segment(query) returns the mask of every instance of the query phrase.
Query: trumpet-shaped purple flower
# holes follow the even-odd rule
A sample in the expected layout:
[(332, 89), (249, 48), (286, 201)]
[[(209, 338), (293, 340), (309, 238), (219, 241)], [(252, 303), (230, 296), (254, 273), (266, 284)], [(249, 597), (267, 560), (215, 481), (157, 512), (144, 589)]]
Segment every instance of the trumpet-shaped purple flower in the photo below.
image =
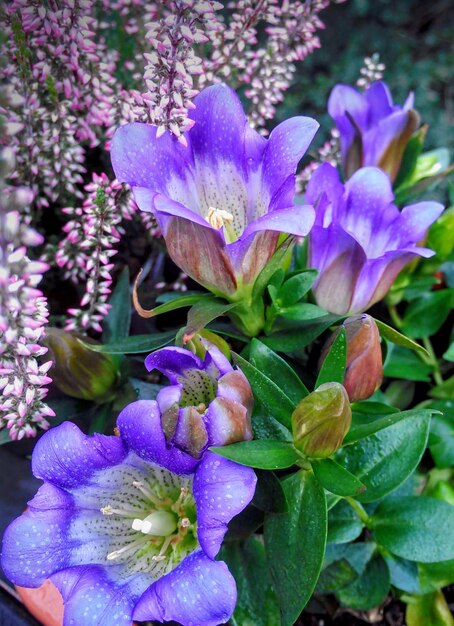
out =
[(339, 315), (361, 313), (384, 297), (403, 266), (416, 256), (431, 257), (434, 251), (416, 245), (424, 238), (428, 228), (442, 213), (444, 207), (436, 202), (427, 201), (407, 206), (400, 212), (392, 202), (394, 198), (389, 177), (378, 168), (368, 167), (360, 169), (343, 185), (335, 168), (328, 164), (322, 164), (313, 175), (307, 188), (306, 199), (316, 205), (316, 222), (310, 234), (308, 264), (320, 272), (314, 287), (317, 303), (328, 311)]
[(218, 552), (229, 521), (249, 503), (254, 493), (256, 480), (253, 470), (207, 452), (194, 471), (189, 471), (183, 453), (167, 445), (161, 426), (159, 410), (150, 410), (150, 403), (139, 401), (127, 407), (118, 418), (120, 437), (98, 435), (86, 436), (73, 424), (67, 422), (47, 433), (37, 444), (33, 456), (33, 471), (44, 483), (24, 514), (10, 525), (4, 536), (2, 562), (5, 572), (14, 583), (28, 587), (37, 587), (48, 577), (61, 592), (65, 603), (64, 624), (95, 624), (99, 626), (130, 626), (133, 620), (177, 621), (185, 626), (214, 626), (228, 621), (235, 607), (236, 585), (225, 563), (213, 560)]
[(231, 89), (224, 85), (215, 85), (204, 90), (195, 100), (196, 108), (189, 114), (195, 125), (185, 134), (188, 146), (183, 146), (168, 132), (161, 133), (156, 127), (138, 123), (126, 125), (116, 132), (112, 145), (112, 162), (117, 179), (131, 184), (139, 209), (154, 213), (165, 238), (169, 254), (184, 272), (216, 294), (226, 296), (233, 301), (240, 300), (252, 290), (255, 279), (276, 251), (280, 232), (303, 237), (309, 232), (314, 220), (313, 207), (293, 206), (296, 167), (316, 132), (318, 124), (310, 118), (298, 117), (287, 120), (274, 129), (267, 141), (249, 126), (239, 99)]
[(177, 347), (164, 348), (149, 355), (144, 362), (149, 371), (157, 369), (171, 380), (171, 386), (163, 387), (157, 396), (157, 403), (161, 416), (162, 427), (168, 442), (184, 452), (189, 465), (196, 466), (197, 460), (210, 445), (224, 445), (252, 438), (251, 415), (253, 404), (253, 394), (245, 375), (239, 370), (234, 370), (227, 358), (216, 347), (212, 346), (207, 351), (203, 362), (193, 352)]
[(340, 142), (343, 170), (348, 179), (355, 171), (364, 166), (377, 166), (388, 173), (392, 181), (396, 178), (407, 142), (419, 125), (419, 116), (413, 108), (413, 93), (409, 94), (403, 106), (395, 105), (387, 85), (380, 80), (370, 86), (364, 94), (347, 85), (339, 84), (334, 87), (328, 100), (328, 112), (335, 122), (340, 133)]

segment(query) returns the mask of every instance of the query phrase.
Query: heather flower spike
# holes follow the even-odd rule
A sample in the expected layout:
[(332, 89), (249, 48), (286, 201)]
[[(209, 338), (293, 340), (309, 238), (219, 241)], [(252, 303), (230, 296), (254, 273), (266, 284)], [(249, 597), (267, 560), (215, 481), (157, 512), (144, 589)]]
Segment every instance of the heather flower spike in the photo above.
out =
[(236, 599), (236, 585), (224, 562), (213, 560), (220, 548), (229, 521), (249, 503), (254, 494), (256, 479), (253, 470), (207, 452), (196, 468), (188, 468), (179, 451), (167, 445), (157, 413), (150, 412), (148, 402), (138, 402), (122, 411), (118, 422), (120, 437), (99, 435), (86, 436), (74, 424), (67, 422), (53, 429), (40, 439), (34, 450), (32, 464), (34, 475), (45, 481), (25, 513), (8, 527), (3, 540), (2, 565), (9, 578), (17, 584), (26, 587), (37, 587), (49, 578), (61, 592), (65, 603), (65, 624), (95, 624), (99, 626), (131, 626), (132, 620), (176, 621), (185, 626), (216, 626), (227, 622), (234, 610)]
[(233, 368), (228, 360), (217, 347), (211, 345), (207, 348), (203, 361), (190, 351), (175, 347), (164, 348), (153, 353), (146, 358), (145, 365), (149, 371), (157, 369), (170, 380), (171, 385), (163, 388), (157, 395), (157, 404), (150, 401), (150, 411), (159, 410), (162, 425), (167, 441), (187, 455), (189, 464), (195, 465), (196, 461), (209, 446), (220, 446), (252, 438), (251, 416), (253, 404), (252, 390), (244, 374), (239, 370)]
[(252, 290), (257, 277), (276, 251), (280, 233), (305, 237), (313, 224), (314, 216), (312, 206), (294, 206), (295, 178), (296, 167), (316, 132), (318, 124), (310, 118), (298, 117), (287, 120), (274, 129), (267, 141), (249, 127), (239, 99), (231, 89), (224, 85), (215, 85), (204, 90), (194, 101), (196, 107), (190, 114), (195, 124), (185, 135), (189, 146), (184, 147), (168, 131), (160, 136), (157, 127), (136, 123), (121, 127), (114, 136), (112, 147), (112, 163), (118, 180), (127, 182), (132, 186), (135, 199), (140, 209), (154, 213), (165, 238), (168, 252), (175, 262), (184, 272), (217, 295), (225, 296), (230, 301), (247, 303), (242, 313), (237, 309), (235, 313), (241, 315), (245, 332), (254, 336), (261, 328), (261, 319), (252, 302)]
[(361, 313), (385, 296), (401, 269), (415, 257), (431, 257), (434, 252), (417, 244), (424, 238), (429, 227), (442, 213), (444, 207), (437, 202), (425, 201), (405, 207), (400, 211), (393, 203), (394, 198), (389, 177), (381, 170), (371, 167), (360, 169), (343, 185), (335, 168), (328, 164), (322, 164), (311, 177), (306, 194), (306, 200), (316, 206), (316, 221), (309, 238), (308, 266), (319, 270), (319, 275), (313, 287), (317, 304), (330, 312), (340, 315)]
[(403, 106), (395, 105), (387, 85), (380, 80), (369, 86), (364, 95), (348, 85), (337, 84), (331, 93), (328, 103), (328, 111), (335, 122), (340, 133), (340, 142), (343, 170), (347, 179), (362, 166), (377, 166), (388, 173), (393, 182), (398, 173), (405, 148), (409, 139), (419, 126), (419, 115), (413, 108), (413, 93), (409, 94)]

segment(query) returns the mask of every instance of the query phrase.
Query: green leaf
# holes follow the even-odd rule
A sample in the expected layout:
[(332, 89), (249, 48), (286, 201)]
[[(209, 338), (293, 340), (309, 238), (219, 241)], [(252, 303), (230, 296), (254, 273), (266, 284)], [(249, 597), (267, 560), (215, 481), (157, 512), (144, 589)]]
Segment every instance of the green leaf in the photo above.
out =
[(454, 362), (454, 342), (452, 343), (451, 343), (447, 351), (443, 354), (443, 358), (446, 360), (453, 362)]
[(355, 496), (365, 491), (366, 489), (365, 485), (352, 474), (332, 459), (327, 458), (316, 461), (312, 461), (312, 467), (315, 475), (325, 489), (336, 495), (344, 497), (351, 496)]
[(3, 427), (0, 431), (0, 445), (13, 441), (10, 436), (9, 434), (9, 430), (5, 427)]
[(408, 419), (413, 419), (419, 417), (424, 417), (429, 418), (436, 413), (435, 409), (414, 409), (401, 412), (395, 410), (387, 415), (374, 419), (371, 421), (357, 423), (355, 419), (356, 415), (354, 414), (353, 424), (343, 441), (344, 446), (352, 444), (383, 430), (388, 428), (393, 425)]
[[(415, 411), (412, 416), (397, 422), (369, 436), (350, 446), (342, 448), (337, 455), (337, 460), (366, 486), (366, 491), (356, 496), (357, 500), (361, 502), (371, 502), (383, 497), (395, 489), (406, 480), (415, 469), (420, 461), (426, 447), (430, 425), (430, 412), (424, 411)], [(392, 419), (392, 415), (382, 419)]]
[(311, 269), (312, 270), (307, 270), (297, 274), (286, 280), (283, 286), (279, 289), (277, 301), (278, 305), (284, 308), (289, 307), (297, 303), (310, 289), (317, 277), (319, 271)]
[(299, 403), (301, 399), (309, 394), (309, 392), (299, 377), (286, 361), (257, 339), (253, 339), (251, 343), (250, 356), (250, 360), (253, 365), (276, 384), (288, 397), (294, 404), (294, 408)]
[(442, 415), (435, 415), (431, 424), (431, 435), (437, 436), (438, 440), (434, 445), (430, 444), (430, 451), (435, 463), (436, 467), (442, 469), (454, 466), (454, 403), (450, 400), (440, 400), (431, 402), (431, 407), (442, 412)]
[(368, 562), (364, 571), (353, 583), (339, 590), (336, 594), (342, 605), (352, 609), (366, 611), (371, 609), (380, 605), (386, 597), (389, 591), (390, 585), (389, 572), (386, 564), (384, 560), (377, 552)]
[(281, 308), (277, 311), (279, 316), (292, 321), (306, 321), (320, 318), (326, 316), (326, 311), (316, 305), (309, 303), (300, 303), (285, 308)]
[(420, 582), (422, 593), (427, 593), (454, 583), (454, 560), (448, 560), (434, 563), (418, 563), (419, 582)]
[(405, 148), (398, 174), (394, 183), (394, 189), (398, 191), (401, 186), (405, 188), (406, 184), (406, 180), (410, 180), (413, 173), (416, 167), (417, 160), (422, 151), (424, 141), (427, 131), (428, 126), (423, 126), (415, 133), (410, 138)]
[(262, 373), (262, 372), (240, 356), (232, 352), (233, 359), (235, 363), (243, 372), (249, 381), (255, 397), (259, 400), (263, 408), (272, 416), (288, 428), (291, 429), (291, 416), (295, 408), (294, 404), (282, 390), (269, 378)]
[(343, 327), (333, 342), (323, 362), (315, 384), (315, 390), (321, 385), (328, 382), (336, 382), (343, 384), (345, 374), (347, 351), (347, 345), (345, 329)]
[(104, 319), (103, 326), (102, 342), (105, 344), (128, 336), (130, 327), (132, 306), (130, 292), (130, 286), (129, 269), (125, 266), (119, 278), (116, 286), (109, 300), (111, 307), (107, 315)]
[(287, 512), (288, 507), (281, 481), (277, 477), (272, 471), (265, 471), (257, 469), (255, 473), (257, 477), (257, 484), (252, 503), (256, 507), (262, 511), (269, 512)]
[(292, 626), (309, 600), (315, 587), (322, 566), (325, 550), (327, 527), (327, 518), (326, 503), (323, 489), (312, 473), (299, 471), (285, 480), (283, 484), (289, 508), (287, 513), (274, 513), (266, 515), (264, 529), (265, 546), (268, 565), (280, 608), (282, 626)]
[(436, 591), (430, 594), (420, 595), (407, 599), (406, 622), (407, 626), (454, 626), (454, 618), (443, 594), (441, 591)]
[(255, 402), (254, 408), (251, 420), (252, 422), (254, 438), (258, 439), (286, 441), (292, 443), (293, 441), (293, 436), (291, 431), (270, 415), (267, 415), (258, 402)]
[(201, 292), (199, 293), (195, 293), (173, 298), (149, 311), (147, 317), (154, 317), (158, 315), (194, 305), (203, 299), (211, 299), (214, 297), (210, 294)]
[(386, 548), (396, 555), (409, 560), (424, 563), (431, 563), (454, 559), (454, 506), (449, 504), (442, 500), (423, 496), (406, 496), (408, 497), (388, 498), (380, 504), (371, 517), (369, 526), (373, 531), (377, 541)]
[(398, 589), (407, 593), (420, 593), (420, 586), (418, 578), (418, 568), (415, 562), (402, 559), (382, 549), (383, 556), (388, 566), (390, 574), (390, 581), (392, 585)]
[(341, 544), (353, 541), (360, 536), (364, 528), (364, 524), (359, 518), (357, 514), (349, 504), (344, 500), (342, 500), (329, 511), (328, 522), (328, 542), (331, 543)]
[(129, 378), (129, 381), (136, 395), (136, 400), (155, 400), (158, 393), (163, 387), (162, 385), (151, 383), (146, 382), (136, 378)]
[(261, 439), (260, 440), (246, 441), (236, 443), (225, 446), (215, 447), (209, 447), (210, 450), (223, 457), (227, 458), (240, 464), (256, 468), (272, 470), (289, 468), (300, 458), (297, 452), (291, 443)]
[(90, 423), (89, 434), (98, 433), (104, 434), (108, 434), (108, 428), (109, 422), (113, 421), (112, 410), (113, 403), (109, 402), (99, 406), (97, 410)]
[(258, 538), (252, 536), (243, 544), (236, 542), (225, 543), (221, 549), (220, 558), (226, 562), (237, 583), (238, 596), (234, 614), (230, 621), (233, 626), (280, 626), (279, 610), (268, 571), (264, 546)]
[(352, 583), (357, 578), (357, 574), (347, 560), (342, 558), (335, 561), (322, 569), (316, 586), (315, 593), (318, 594), (325, 594), (334, 593), (340, 589)]
[(151, 352), (171, 343), (175, 336), (176, 330), (148, 335), (135, 335), (103, 345), (101, 344), (90, 344), (82, 342), (84, 346), (94, 351), (109, 354), (135, 354)]
[(422, 360), (419, 356), (410, 350), (394, 345), (389, 345), (388, 351), (384, 366), (384, 376), (390, 378), (404, 379), (414, 381), (429, 382), (432, 370), (432, 366)]
[(445, 289), (431, 292), (409, 304), (405, 314), (402, 327), (404, 331), (412, 337), (428, 337), (436, 333), (443, 324), (454, 305), (454, 289)]
[(237, 303), (229, 303), (217, 298), (205, 298), (198, 301), (188, 312), (186, 328), (184, 330), (183, 342), (185, 343), (192, 338), (192, 336), (204, 328), (211, 322), (217, 318), (222, 316), (232, 309), (237, 306)]
[(252, 294), (252, 300), (254, 301), (260, 298), (265, 290), (268, 283), (277, 270), (279, 270), (284, 262), (285, 257), (290, 251), (291, 247), (295, 240), (295, 238), (291, 236), (287, 236), (285, 240), (279, 245), (270, 261), (268, 262), (260, 273), (255, 281)]
[(259, 339), (270, 348), (279, 352), (292, 352), (298, 350), (307, 346), (331, 326), (343, 318), (333, 315), (327, 315), (300, 325), (295, 329), (293, 328), (286, 330), (276, 332), (268, 336)]
[(380, 333), (380, 335), (392, 343), (402, 347), (407, 348), (428, 357), (429, 355), (426, 349), (422, 346), (416, 342), (402, 334), (398, 331), (383, 322), (379, 320), (374, 318)]
[(442, 383), (433, 388), (429, 391), (429, 395), (436, 398), (448, 400), (454, 398), (454, 375)]

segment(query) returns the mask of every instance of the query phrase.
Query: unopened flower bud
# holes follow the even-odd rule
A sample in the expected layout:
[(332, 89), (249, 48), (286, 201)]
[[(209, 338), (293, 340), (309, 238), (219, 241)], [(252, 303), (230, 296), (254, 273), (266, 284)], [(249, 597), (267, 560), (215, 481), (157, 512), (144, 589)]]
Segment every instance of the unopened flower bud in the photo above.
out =
[(341, 446), (344, 438), (350, 427), (352, 418), (349, 400), (345, 388), (338, 383), (332, 382), (323, 384), (303, 399), (298, 405), (292, 415), (292, 425), (294, 446), (310, 458), (327, 458), (336, 452)]
[(363, 314), (349, 318), (344, 321), (342, 326), (337, 329), (326, 345), (322, 354), (326, 354), (329, 347), (339, 333), (342, 327), (345, 329), (347, 342), (347, 359), (344, 386), (352, 403), (369, 398), (381, 384), (383, 376), (382, 351), (381, 352), (379, 331), (373, 318), (367, 314)]
[(187, 346), (192, 351), (200, 358), (204, 360), (208, 349), (213, 346), (217, 348), (227, 359), (231, 360), (231, 354), (230, 349), (227, 343), (224, 339), (213, 332), (206, 329), (203, 329), (193, 336)]
[(47, 328), (45, 342), (49, 350), (49, 354), (53, 362), (52, 370), (52, 379), (59, 389), (69, 396), (81, 399), (102, 402), (109, 400), (114, 396), (114, 389), (118, 379), (118, 370), (110, 355), (99, 353), (86, 348), (79, 340), (89, 343), (97, 343), (90, 339), (73, 332), (69, 332), (55, 328)]

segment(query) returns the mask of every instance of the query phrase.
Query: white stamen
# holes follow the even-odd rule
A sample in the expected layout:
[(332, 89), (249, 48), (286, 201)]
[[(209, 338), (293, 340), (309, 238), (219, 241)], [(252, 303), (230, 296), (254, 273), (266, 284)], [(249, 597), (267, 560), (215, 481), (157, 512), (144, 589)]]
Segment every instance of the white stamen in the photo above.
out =
[(133, 481), (133, 486), (137, 488), (144, 495), (158, 507), (165, 506), (163, 505), (169, 504), (169, 500), (167, 499), (162, 500), (156, 497), (154, 493), (141, 481)]
[(148, 536), (145, 536), (127, 545), (120, 549), (107, 554), (107, 560), (114, 560), (132, 551), (136, 548), (149, 540)]
[(100, 511), (103, 515), (109, 516), (112, 515), (116, 515), (126, 517), (133, 517), (137, 514), (137, 510), (127, 509), (120, 509), (114, 508), (110, 505), (101, 508)]
[(212, 227), (218, 230), (222, 227), (224, 227), (228, 224), (233, 223), (233, 215), (227, 211), (222, 209), (218, 209), (213, 207), (209, 207), (206, 219)]
[(187, 528), (190, 527), (191, 524), (189, 519), (187, 517), (183, 517), (180, 522), (180, 526), (183, 528)]
[(174, 537), (170, 536), (166, 538), (161, 547), (160, 551), (158, 555), (154, 555), (152, 558), (153, 561), (158, 561), (158, 562), (163, 560), (166, 558), (165, 553), (167, 550), (173, 538)]

